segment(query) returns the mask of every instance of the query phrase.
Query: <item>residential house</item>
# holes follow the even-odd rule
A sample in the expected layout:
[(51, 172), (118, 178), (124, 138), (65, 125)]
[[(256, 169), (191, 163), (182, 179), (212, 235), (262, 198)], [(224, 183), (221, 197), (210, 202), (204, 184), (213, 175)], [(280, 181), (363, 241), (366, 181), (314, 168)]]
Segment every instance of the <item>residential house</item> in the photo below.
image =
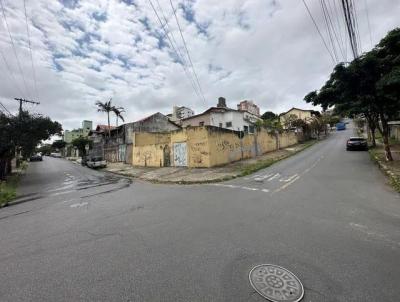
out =
[(313, 117), (320, 115), (319, 111), (301, 109), (299, 108), (292, 107), (291, 109), (287, 111), (280, 114), (279, 117), (280, 121), (284, 128), (286, 127), (286, 123), (290, 120), (292, 116), (294, 116), (298, 119), (304, 120), (306, 123), (310, 123), (312, 121)]
[(260, 109), (253, 101), (243, 100), (245, 101), (241, 101), (237, 106), (237, 109), (241, 111), (246, 111), (255, 115), (259, 117), (260, 115)]
[(82, 137), (88, 137), (89, 134), (92, 129), (92, 121), (85, 120), (83, 121), (82, 122), (82, 127), (77, 129), (69, 130), (65, 130), (64, 132), (63, 139), (66, 143), (65, 152), (65, 156), (79, 156), (79, 151), (72, 147), (72, 141), (77, 138)]
[(189, 117), (181, 120), (181, 127), (198, 126), (213, 126), (226, 129), (237, 131), (242, 131), (246, 133), (254, 133), (255, 129), (255, 125), (256, 121), (260, 119), (258, 116), (245, 110), (238, 110), (232, 109), (227, 107), (225, 98), (221, 97), (218, 99), (218, 103), (216, 107), (212, 107), (200, 114)]
[(166, 116), (158, 112), (147, 117), (137, 121), (129, 123), (110, 129), (110, 135), (108, 138), (108, 129), (100, 128), (95, 131), (92, 131), (91, 139), (93, 142), (93, 151), (90, 152), (91, 155), (97, 155), (102, 154), (108, 162), (121, 162), (132, 163), (132, 148), (134, 133), (139, 132), (168, 132), (174, 130), (180, 129), (180, 126), (169, 120), (167, 116)]

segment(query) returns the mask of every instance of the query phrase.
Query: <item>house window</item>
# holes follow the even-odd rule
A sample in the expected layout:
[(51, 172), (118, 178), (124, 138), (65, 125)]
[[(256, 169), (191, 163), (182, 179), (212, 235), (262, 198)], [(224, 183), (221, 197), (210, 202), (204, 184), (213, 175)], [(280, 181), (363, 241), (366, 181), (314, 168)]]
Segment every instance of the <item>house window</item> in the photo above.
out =
[(248, 126), (244, 126), (244, 132), (247, 133), (248, 133)]
[(228, 128), (232, 127), (232, 122), (226, 122), (226, 127)]
[(199, 126), (204, 126), (204, 121), (200, 121), (202, 122), (199, 122)]
[(222, 128), (223, 124), (221, 123), (219, 123), (219, 127)]
[(254, 133), (255, 132), (255, 128), (252, 124), (250, 127), (249, 125), (249, 133)]

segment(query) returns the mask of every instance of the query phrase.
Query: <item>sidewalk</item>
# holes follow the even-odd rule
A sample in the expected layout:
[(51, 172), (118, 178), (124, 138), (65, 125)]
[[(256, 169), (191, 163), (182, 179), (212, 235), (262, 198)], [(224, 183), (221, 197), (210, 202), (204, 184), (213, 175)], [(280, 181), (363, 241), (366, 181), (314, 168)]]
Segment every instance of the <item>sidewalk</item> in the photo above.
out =
[(220, 167), (206, 168), (165, 167), (158, 168), (146, 167), (134, 167), (130, 165), (122, 163), (108, 163), (108, 167), (102, 170), (113, 173), (156, 183), (171, 183), (184, 184), (207, 183), (224, 181), (238, 177), (247, 175), (269, 166), (278, 161), (291, 156), (309, 147), (317, 142), (315, 139), (307, 142), (264, 154), (255, 158), (234, 162)]
[(369, 150), (371, 157), (378, 165), (381, 170), (389, 177), (390, 183), (394, 189), (398, 192), (400, 192), (400, 143), (391, 144), (391, 150), (393, 161), (386, 161), (385, 151), (382, 144), (377, 144), (377, 147), (373, 148)]

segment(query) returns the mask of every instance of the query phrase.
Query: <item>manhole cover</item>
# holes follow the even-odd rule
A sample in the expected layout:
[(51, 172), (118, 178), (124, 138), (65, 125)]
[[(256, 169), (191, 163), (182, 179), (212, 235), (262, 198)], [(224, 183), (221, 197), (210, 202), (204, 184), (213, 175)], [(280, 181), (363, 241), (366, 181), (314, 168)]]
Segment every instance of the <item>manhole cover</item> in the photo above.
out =
[(270, 264), (263, 264), (255, 267), (249, 272), (249, 279), (252, 286), (260, 295), (272, 302), (298, 302), (303, 298), (304, 292), (303, 286), (299, 279), (292, 273), (286, 269), (282, 267)]

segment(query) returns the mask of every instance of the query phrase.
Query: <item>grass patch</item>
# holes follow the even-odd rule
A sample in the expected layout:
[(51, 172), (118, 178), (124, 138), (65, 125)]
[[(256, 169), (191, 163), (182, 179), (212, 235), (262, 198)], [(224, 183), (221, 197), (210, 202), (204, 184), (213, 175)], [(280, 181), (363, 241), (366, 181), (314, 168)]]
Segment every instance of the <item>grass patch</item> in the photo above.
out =
[(246, 166), (241, 169), (240, 176), (244, 176), (249, 175), (260, 170), (268, 167), (279, 160), (280, 159), (269, 159), (265, 160), (259, 161), (258, 162), (251, 164), (246, 165)]
[(247, 164), (241, 169), (240, 176), (244, 176), (249, 175), (258, 171), (262, 169), (266, 168), (279, 161), (283, 159), (285, 159), (298, 153), (310, 147), (319, 141), (317, 140), (311, 140), (302, 144), (301, 148), (300, 148), (294, 152), (288, 153), (275, 158), (270, 158), (265, 160), (261, 160), (251, 164)]
[(8, 177), (7, 176), (7, 180), (0, 183), (0, 207), (7, 205), (8, 203), (16, 197), (16, 189), (18, 185), (19, 181), (19, 174), (15, 174)]

